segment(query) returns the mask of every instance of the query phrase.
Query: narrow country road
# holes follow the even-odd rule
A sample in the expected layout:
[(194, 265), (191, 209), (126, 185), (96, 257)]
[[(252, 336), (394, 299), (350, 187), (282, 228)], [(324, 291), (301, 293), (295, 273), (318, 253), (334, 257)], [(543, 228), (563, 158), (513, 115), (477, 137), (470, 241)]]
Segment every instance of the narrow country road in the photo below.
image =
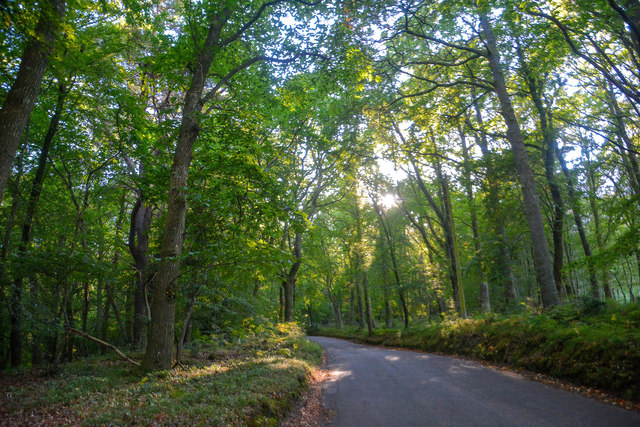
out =
[(330, 426), (538, 426), (605, 426), (609, 427), (640, 426), (640, 413), (614, 407), (568, 392), (530, 381), (518, 375), (493, 369), (470, 361), (424, 353), (378, 348), (325, 337), (309, 337), (323, 346), (327, 355), (330, 378), (323, 385), (325, 404), (338, 413)]

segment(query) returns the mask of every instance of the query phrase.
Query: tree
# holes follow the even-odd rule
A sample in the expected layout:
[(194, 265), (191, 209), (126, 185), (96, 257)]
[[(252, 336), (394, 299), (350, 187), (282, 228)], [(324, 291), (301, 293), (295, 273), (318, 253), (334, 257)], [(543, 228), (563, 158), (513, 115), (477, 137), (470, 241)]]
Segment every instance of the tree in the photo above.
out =
[(467, 195), (471, 220), (471, 225), (473, 236), (473, 244), (476, 252), (476, 256), (480, 258), (479, 262), (480, 302), (481, 309), (487, 312), (491, 311), (491, 307), (489, 291), (489, 285), (485, 278), (484, 271), (486, 267), (486, 260), (482, 253), (482, 244), (480, 240), (479, 232), (478, 217), (472, 182), (472, 173), (470, 165), (470, 160), (469, 149), (466, 140), (466, 135), (464, 129), (460, 126), (458, 130), (462, 147), (463, 170), (462, 173), (463, 184)]
[(206, 104), (217, 99), (221, 90), (234, 76), (257, 62), (267, 60), (290, 62), (297, 58), (270, 58), (261, 54), (250, 57), (231, 68), (205, 93), (211, 67), (215, 60), (246, 33), (264, 16), (267, 9), (284, 2), (277, 0), (260, 4), (244, 23), (238, 26), (231, 20), (232, 16), (242, 19), (242, 8), (235, 9), (225, 6), (219, 11), (211, 11), (211, 17), (207, 25), (206, 37), (200, 46), (196, 38), (195, 56), (189, 66), (191, 73), (189, 86), (185, 93), (174, 155), (171, 168), (165, 224), (160, 249), (160, 260), (155, 278), (147, 347), (141, 366), (145, 369), (167, 369), (171, 366), (173, 354), (172, 347), (174, 334), (175, 306), (181, 257), (184, 240), (185, 220), (187, 210), (186, 189), (194, 144), (200, 132), (199, 117)]
[[(24, 219), (22, 225), (22, 232), (18, 252), (18, 256), (24, 256), (32, 240), (32, 227), (37, 206), (42, 190), (49, 153), (53, 140), (58, 130), (65, 100), (70, 89), (63, 83), (59, 83), (57, 98), (53, 114), (40, 152), (35, 176), (31, 188)], [(12, 287), (11, 310), (11, 331), (10, 335), (11, 365), (15, 367), (22, 364), (22, 298), (24, 277), (18, 275), (15, 279)], [(41, 362), (39, 343), (35, 339), (34, 350), (32, 354), (32, 363), (38, 366)], [(31, 289), (34, 294), (35, 289)]]
[(507, 136), (512, 148), (523, 194), (525, 211), (530, 230), (537, 281), (540, 289), (543, 306), (548, 307), (559, 304), (559, 300), (549, 257), (549, 251), (537, 195), (535, 180), (528, 159), (521, 130), (508, 93), (496, 40), (487, 12), (479, 11), (480, 23), (486, 42), (488, 64), (494, 79), (494, 87), (501, 106), (502, 113), (507, 127)]
[(403, 316), (404, 327), (408, 329), (409, 323), (409, 313), (405, 290), (405, 286), (400, 277), (400, 266), (398, 258), (398, 248), (390, 227), (390, 223), (385, 211), (381, 207), (378, 198), (381, 193), (378, 186), (374, 184), (374, 187), (369, 195), (373, 207), (378, 217), (381, 234), (385, 240), (385, 245), (388, 251), (391, 262), (391, 268), (394, 277)]
[[(388, 60), (393, 68), (420, 83), (424, 87), (398, 95), (393, 103), (419, 97), (452, 87), (472, 87), (496, 94), (506, 129), (506, 138), (510, 144), (523, 195), (524, 209), (526, 215), (534, 256), (535, 271), (544, 307), (559, 303), (555, 286), (538, 198), (536, 185), (519, 124), (506, 83), (496, 36), (489, 15), (491, 5), (469, 8), (462, 4), (449, 5), (445, 8), (435, 4), (418, 3), (404, 5), (398, 8), (400, 15), (391, 28), (392, 35), (387, 38), (392, 46)], [(469, 18), (462, 21), (469, 24), (462, 32), (457, 20), (462, 14)], [(416, 68), (416, 72), (408, 71), (402, 66)], [(479, 25), (470, 24), (476, 16)], [(470, 40), (465, 34), (471, 34)]]
[(12, 168), (16, 152), (33, 108), (49, 61), (49, 56), (52, 52), (55, 39), (60, 27), (60, 22), (65, 12), (66, 0), (48, 0), (41, 3), (40, 8), (40, 17), (35, 30), (35, 35), (29, 41), (25, 47), (18, 72), (11, 88), (4, 99), (0, 113), (0, 204), (3, 197)]

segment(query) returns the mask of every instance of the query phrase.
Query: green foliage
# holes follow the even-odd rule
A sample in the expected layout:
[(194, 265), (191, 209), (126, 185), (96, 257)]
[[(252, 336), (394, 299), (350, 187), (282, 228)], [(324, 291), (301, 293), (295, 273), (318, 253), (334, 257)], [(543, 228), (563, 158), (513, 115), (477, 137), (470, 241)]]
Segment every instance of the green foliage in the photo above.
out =
[[(639, 240), (637, 156), (638, 137), (637, 56), (624, 21), (606, 0), (550, 3), (493, 1), (451, 2), (322, 2), (312, 7), (291, 1), (275, 2), (237, 38), (217, 47), (204, 90), (218, 89), (201, 107), (186, 192), (188, 209), (176, 304), (176, 325), (182, 327), (193, 303), (190, 327), (192, 352), (243, 345), (277, 333), (268, 322), (280, 318), (279, 293), (283, 279), (302, 260), (296, 281), (294, 318), (324, 325), (342, 316), (346, 325), (362, 320), (357, 312), (367, 283), (374, 321), (397, 323), (401, 316), (400, 290), (405, 294), (411, 321), (419, 325), (427, 319), (451, 318), (453, 297), (442, 223), (418, 187), (413, 160), (441, 210), (445, 201), (436, 163), (447, 177), (463, 288), (471, 313), (480, 311), (480, 282), (488, 282), (493, 312), (518, 313), (524, 300), (530, 317), (485, 317), (497, 342), (469, 352), (495, 359), (515, 357), (550, 373), (553, 347), (562, 348), (562, 366), (571, 371), (579, 344), (572, 331), (591, 317), (611, 326), (614, 307), (596, 294), (622, 302), (637, 299)], [(129, 350), (132, 346), (135, 282), (140, 275), (128, 246), (132, 210), (138, 200), (151, 209), (151, 224), (142, 234), (149, 237), (147, 278), (154, 278), (167, 210), (167, 194), (186, 92), (211, 21), (227, 6), (233, 14), (220, 33), (224, 40), (249, 21), (265, 2), (260, 0), (220, 1), (75, 0), (67, 2), (67, 13), (0, 210), (2, 257), (0, 261), (0, 365), (9, 365), (12, 300), (21, 278), (22, 352), (26, 363), (51, 362), (57, 354), (65, 362), (99, 353), (98, 345), (65, 336), (65, 322)], [(563, 291), (566, 304), (538, 317), (538, 292), (514, 158), (504, 138), (505, 128), (477, 26), (479, 10), (489, 15), (504, 62), (507, 81), (535, 177), (544, 177), (543, 131), (527, 89), (519, 54), (528, 64), (569, 169), (568, 177), (553, 167), (565, 204)], [(0, 95), (2, 101), (15, 78), (26, 41), (33, 36), (41, 1), (8, 1), (0, 10)], [(68, 89), (59, 128), (54, 136), (28, 246), (20, 252), (21, 233), (40, 151), (49, 127), (61, 83)], [(433, 330), (432, 344), (455, 352), (467, 338), (474, 344), (476, 321), (450, 320)], [(371, 202), (394, 192), (398, 205), (384, 209), (398, 267), (398, 284), (392, 274), (391, 250)], [(547, 228), (554, 213), (548, 183), (539, 178), (536, 184)], [(557, 17), (585, 58), (577, 60), (558, 25), (534, 12)], [(369, 341), (409, 340), (409, 331), (377, 331)], [(571, 214), (581, 215), (592, 256), (586, 256)], [(558, 335), (550, 345), (539, 335), (520, 336), (535, 317), (535, 328)], [(294, 62), (260, 61), (233, 75), (227, 73), (259, 54)], [(505, 267), (510, 270), (517, 288), (515, 302), (505, 298)], [(627, 345), (599, 337), (596, 353)], [(276, 401), (254, 402), (271, 414), (279, 412)], [(78, 394), (71, 388), (53, 392), (59, 401)], [(289, 357), (291, 347), (269, 349), (276, 357)], [(120, 421), (134, 423), (137, 415), (121, 413)], [(569, 203), (569, 179), (574, 185), (575, 205)], [(524, 353), (504, 342), (520, 342), (530, 355)], [(608, 330), (623, 341), (636, 336)], [(591, 268), (598, 281), (595, 291), (590, 289)], [(593, 64), (609, 69), (612, 83)], [(301, 256), (294, 243), (298, 233), (302, 236)], [(425, 239), (411, 219), (424, 228)], [(463, 160), (463, 139), (469, 159)]]

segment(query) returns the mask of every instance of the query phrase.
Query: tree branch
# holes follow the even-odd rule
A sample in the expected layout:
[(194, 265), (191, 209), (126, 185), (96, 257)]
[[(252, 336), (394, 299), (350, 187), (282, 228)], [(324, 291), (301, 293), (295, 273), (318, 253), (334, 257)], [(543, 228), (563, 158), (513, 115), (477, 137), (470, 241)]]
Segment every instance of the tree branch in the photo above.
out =
[(68, 327), (69, 332), (82, 337), (98, 343), (113, 350), (120, 356), (128, 362), (136, 366), (140, 366), (140, 363), (126, 356), (123, 352), (113, 345), (79, 330), (71, 327)]
[[(555, 17), (546, 13), (530, 11), (525, 11), (528, 15), (544, 18), (554, 23), (561, 32), (565, 40), (573, 52), (573, 53), (587, 62), (603, 75), (608, 81), (621, 91), (624, 95), (638, 103), (640, 103), (640, 95), (634, 90), (624, 85), (619, 81), (609, 72), (587, 54), (583, 53), (573, 41), (569, 33), (569, 29)], [(616, 69), (616, 73), (619, 74), (619, 70)]]
[(486, 51), (465, 46), (454, 43), (448, 42), (444, 40), (424, 34), (417, 33), (409, 28), (409, 20), (405, 12), (404, 21), (404, 32), (418, 38), (434, 42), (454, 49), (466, 51), (478, 56), (487, 58), (488, 54)]
[(217, 83), (215, 87), (208, 92), (200, 101), (200, 105), (204, 105), (216, 96), (221, 87), (228, 84), (232, 77), (256, 63), (262, 61), (273, 62), (283, 64), (287, 64), (293, 62), (303, 56), (317, 56), (327, 59), (322, 55), (309, 53), (311, 52), (300, 52), (290, 58), (277, 58), (264, 55), (258, 55), (249, 59), (248, 59), (231, 70)]
[(251, 19), (244, 24), (238, 31), (228, 38), (220, 43), (220, 47), (223, 47), (231, 43), (236, 40), (257, 22), (267, 8), (287, 1), (291, 1), (294, 3), (302, 4), (306, 6), (314, 6), (320, 4), (321, 0), (310, 2), (302, 0), (274, 0), (269, 2), (263, 3), (258, 10)]

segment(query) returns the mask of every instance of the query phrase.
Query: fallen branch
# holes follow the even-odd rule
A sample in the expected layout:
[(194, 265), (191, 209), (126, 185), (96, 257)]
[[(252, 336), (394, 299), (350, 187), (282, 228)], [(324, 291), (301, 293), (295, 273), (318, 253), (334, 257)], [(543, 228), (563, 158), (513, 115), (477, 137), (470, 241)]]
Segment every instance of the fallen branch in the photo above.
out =
[(113, 345), (90, 335), (86, 333), (71, 327), (67, 329), (72, 333), (93, 341), (110, 348), (113, 350), (124, 359), (128, 362), (136, 366), (140, 366), (140, 363), (126, 356), (123, 352)]

